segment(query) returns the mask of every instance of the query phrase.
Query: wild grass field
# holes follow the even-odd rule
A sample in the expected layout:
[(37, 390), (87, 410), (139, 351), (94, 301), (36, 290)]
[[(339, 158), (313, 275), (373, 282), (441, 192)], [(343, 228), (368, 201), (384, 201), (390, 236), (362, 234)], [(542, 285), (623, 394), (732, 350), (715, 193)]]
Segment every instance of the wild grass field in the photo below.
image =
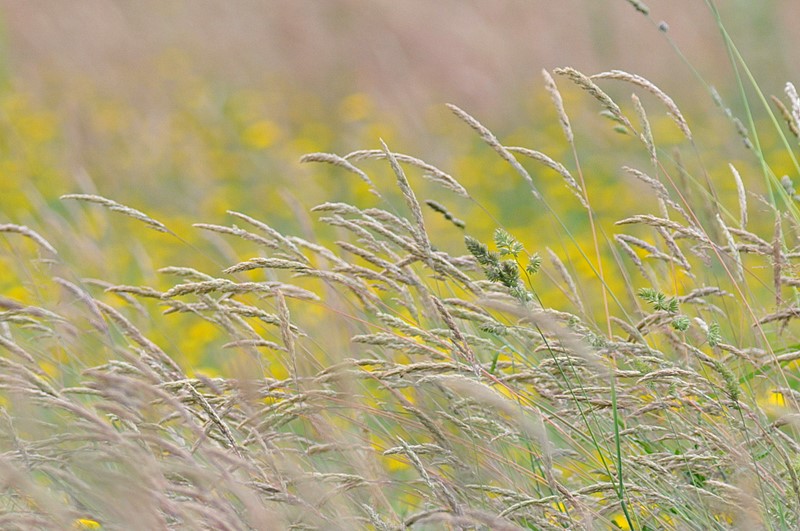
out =
[[(668, 25), (642, 2), (618, 0), (612, 9), (651, 31), (681, 69), (680, 98), (662, 90), (660, 80), (612, 66), (591, 70), (569, 65), (536, 69), (535, 84), (499, 105), (518, 113), (493, 115), (491, 103), (392, 106), (367, 92), (340, 87), (324, 94), (274, 75), (256, 89), (210, 76), (178, 49), (164, 48), (150, 63), (149, 77), (117, 57), (114, 91), (77, 62), (35, 74), (6, 56), (0, 93), (0, 529), (593, 529), (797, 529), (800, 524), (798, 274), (800, 98), (791, 79), (775, 80), (728, 29), (746, 30), (747, 22), (729, 21), (711, 0), (687, 8), (704, 14), (727, 63), (707, 75), (692, 62), (692, 49), (681, 47), (681, 7)], [(47, 28), (33, 8), (3, 6), (5, 22)], [(344, 23), (357, 26), (353, 3), (341, 2)], [(474, 6), (453, 17), (461, 23), (484, 12)], [(310, 11), (306, 24), (319, 30), (320, 12)], [(83, 57), (64, 42), (64, 57)], [(514, 10), (496, 15), (506, 25)]]

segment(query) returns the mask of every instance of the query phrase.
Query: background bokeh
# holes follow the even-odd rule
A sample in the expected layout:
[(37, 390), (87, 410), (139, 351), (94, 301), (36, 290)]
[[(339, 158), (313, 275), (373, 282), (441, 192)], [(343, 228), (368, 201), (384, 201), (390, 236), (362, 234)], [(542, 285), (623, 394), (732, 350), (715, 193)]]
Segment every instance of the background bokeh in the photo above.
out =
[[(506, 144), (534, 148), (564, 162), (572, 159), (541, 78), (541, 70), (568, 65), (589, 74), (617, 68), (645, 76), (671, 95), (689, 118), (704, 160), (686, 162), (706, 173), (721, 193), (736, 194), (727, 165), (733, 161), (747, 179), (758, 166), (703, 85), (714, 85), (735, 114), (743, 110), (726, 50), (706, 3), (698, 0), (652, 0), (649, 20), (623, 0), (435, 1), (344, 0), (119, 2), (96, 0), (77, 3), (43, 0), (32, 2), (0, 1), (2, 52), (0, 66), (0, 222), (27, 224), (70, 244), (61, 249), (63, 259), (81, 265), (80, 275), (116, 283), (160, 283), (156, 270), (167, 265), (192, 266), (214, 274), (253, 249), (191, 227), (196, 222), (231, 224), (227, 210), (241, 211), (283, 230), (310, 232), (309, 208), (331, 199), (370, 207), (379, 203), (364, 184), (339, 169), (298, 163), (301, 154), (318, 151), (339, 153), (378, 148), (381, 138), (395, 151), (412, 154), (450, 172), (477, 200), (465, 201), (411, 176), (421, 198), (438, 200), (467, 223), (466, 232), (485, 240), (499, 223), (509, 229), (534, 253), (550, 245), (581, 263), (574, 250), (568, 251), (551, 220), (544, 225), (524, 182), (443, 105), (452, 102), (477, 117)], [(577, 132), (581, 161), (599, 217), (613, 209), (614, 219), (641, 211), (649, 192), (619, 169), (624, 164), (647, 163), (647, 153), (634, 141), (612, 133), (597, 104), (563, 79), (558, 82)], [(721, 16), (766, 94), (781, 94), (785, 81), (799, 78), (792, 54), (800, 44), (799, 5), (791, 0), (754, 2), (733, 0), (719, 3)], [(177, 244), (163, 234), (144, 231), (133, 221), (57, 199), (66, 193), (96, 193), (142, 210), (168, 225), (185, 243)], [(525, 163), (570, 230), (581, 241), (589, 242), (585, 212), (553, 172)], [(680, 145), (690, 159), (694, 154), (655, 98), (643, 95), (658, 144), (667, 153)], [(440, 247), (463, 253), (463, 233), (436, 213), (425, 212)], [(386, 163), (363, 163), (390, 200), (397, 193)], [(767, 154), (773, 144), (776, 174), (791, 173), (785, 151), (768, 135), (762, 139)], [(23, 299), (31, 292), (10, 275), (0, 279), (0, 290)], [(608, 82), (603, 85), (630, 112), (630, 87)], [(186, 335), (202, 344), (202, 332)]]

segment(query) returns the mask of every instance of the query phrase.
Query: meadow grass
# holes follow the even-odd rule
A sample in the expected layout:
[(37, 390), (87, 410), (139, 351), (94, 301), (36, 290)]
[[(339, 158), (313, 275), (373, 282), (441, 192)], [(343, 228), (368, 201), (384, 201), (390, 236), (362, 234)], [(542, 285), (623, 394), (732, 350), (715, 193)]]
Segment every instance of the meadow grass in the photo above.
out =
[[(364, 203), (328, 201), (298, 215), (300, 236), (276, 229), (258, 213), (229, 211), (227, 219), (194, 224), (225, 257), (203, 270), (180, 263), (158, 269), (161, 278), (149, 285), (86, 277), (87, 263), (116, 260), (122, 246), (103, 248), (126, 216), (130, 252), (141, 256), (140, 243), (199, 252), (169, 221), (94, 193), (66, 194), (60, 207), (41, 206), (42, 227), (1, 223), (9, 282), (18, 288), (0, 298), (0, 445), (0, 526), (4, 529), (441, 529), (795, 529), (800, 518), (798, 341), (796, 337), (798, 220), (792, 181), (772, 170), (749, 105), (744, 123), (721, 104), (761, 170), (763, 181), (737, 161), (710, 170), (703, 143), (675, 102), (650, 81), (619, 69), (590, 76), (568, 67), (543, 72), (543, 85), (554, 107), (565, 160), (505, 142), (469, 112), (451, 104), (448, 110), (506, 167), (504, 178), (526, 184), (524, 204), (545, 220), (521, 230), (501, 225), (488, 206), (452, 173), (381, 143), (379, 149), (305, 155), (302, 162), (329, 165), (336, 179), (351, 179), (368, 192)], [(593, 170), (582, 163), (584, 136), (572, 122), (568, 103), (580, 94), (604, 115), (623, 154), (635, 146), (644, 156), (617, 162), (639, 202), (603, 204)], [(800, 127), (800, 101), (792, 84), (777, 108), (790, 134), (766, 106), (772, 129), (790, 153)], [(680, 140), (673, 150), (656, 143), (652, 117), (666, 115)], [(735, 67), (761, 103), (768, 104), (721, 25)], [(496, 226), (489, 238), (472, 230), (488, 222), (462, 216), (466, 205)], [(576, 214), (582, 217), (588, 238), (571, 229)], [(629, 103), (609, 95), (621, 88), (633, 94)], [(213, 364), (225, 368), (216, 372), (195, 369)], [(642, 2), (630, 2), (647, 17)]]

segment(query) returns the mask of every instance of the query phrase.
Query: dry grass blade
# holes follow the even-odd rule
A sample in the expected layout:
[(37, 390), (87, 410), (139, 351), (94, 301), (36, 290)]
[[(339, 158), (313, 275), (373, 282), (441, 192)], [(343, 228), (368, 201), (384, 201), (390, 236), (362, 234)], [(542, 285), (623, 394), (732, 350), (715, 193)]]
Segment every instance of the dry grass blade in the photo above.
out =
[(452, 104), (446, 104), (451, 111), (479, 134), (481, 138), (517, 171), (528, 184), (535, 198), (541, 199), (541, 195), (538, 191), (529, 173), (522, 166), (508, 149), (503, 146), (492, 132), (470, 115), (458, 107)]
[(68, 194), (60, 196), (60, 199), (73, 199), (98, 204), (112, 211), (118, 212), (138, 220), (146, 224), (148, 227), (158, 231), (174, 235), (175, 234), (159, 221), (153, 219), (142, 212), (98, 195), (84, 194)]
[(673, 119), (681, 131), (688, 140), (692, 140), (692, 134), (687, 122), (680, 110), (673, 100), (665, 93), (655, 85), (644, 77), (619, 70), (613, 70), (591, 76), (591, 79), (611, 79), (625, 81), (641, 87), (648, 91), (661, 101), (667, 109), (668, 113)]
[(35, 231), (27, 227), (27, 226), (11, 224), (0, 224), (0, 233), (16, 233), (28, 237), (41, 247), (53, 254), (58, 254), (55, 248), (44, 238)]

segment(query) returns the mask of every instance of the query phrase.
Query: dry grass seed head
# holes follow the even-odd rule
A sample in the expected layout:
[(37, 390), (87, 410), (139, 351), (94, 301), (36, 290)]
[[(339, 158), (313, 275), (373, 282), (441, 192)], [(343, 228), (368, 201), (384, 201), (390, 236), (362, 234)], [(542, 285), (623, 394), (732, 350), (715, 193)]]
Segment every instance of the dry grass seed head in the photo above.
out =
[(162, 223), (148, 216), (142, 212), (114, 201), (97, 195), (85, 194), (68, 194), (60, 197), (61, 200), (72, 199), (98, 204), (112, 211), (118, 212), (138, 220), (144, 223), (154, 230), (174, 235), (175, 234)]
[(545, 87), (552, 100), (562, 129), (570, 145), (574, 145), (574, 136), (568, 116), (565, 110), (562, 97), (552, 76), (545, 68), (541, 71), (545, 81)]
[(617, 104), (587, 76), (570, 67), (554, 69), (554, 73), (566, 77), (597, 100), (610, 114), (612, 118), (632, 133), (637, 134), (630, 121), (626, 118)]
[(664, 92), (651, 82), (641, 76), (618, 70), (613, 70), (591, 76), (591, 79), (613, 79), (628, 82), (643, 88), (652, 94), (662, 102), (667, 109), (668, 113), (673, 119), (681, 131), (688, 140), (692, 141), (692, 135), (687, 122), (680, 110), (673, 100)]
[(519, 175), (527, 182), (533, 194), (536, 199), (541, 199), (541, 195), (538, 191), (530, 175), (507, 148), (503, 146), (491, 131), (470, 115), (455, 105), (447, 104), (447, 107), (458, 117), (478, 133), (483, 140), (516, 170)]

